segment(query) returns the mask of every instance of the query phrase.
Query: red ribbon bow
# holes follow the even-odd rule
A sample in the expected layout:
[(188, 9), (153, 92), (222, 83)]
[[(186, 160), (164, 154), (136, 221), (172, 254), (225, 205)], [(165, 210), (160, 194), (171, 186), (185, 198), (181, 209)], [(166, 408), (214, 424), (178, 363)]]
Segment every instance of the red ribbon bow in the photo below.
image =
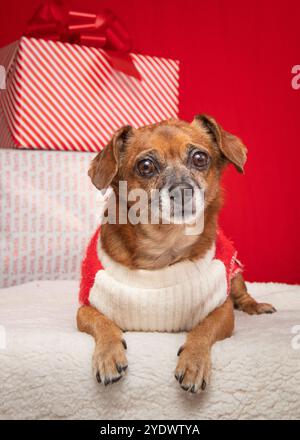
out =
[(136, 69), (128, 52), (131, 47), (131, 40), (125, 27), (118, 17), (114, 13), (107, 9), (92, 13), (71, 10), (62, 0), (44, 0), (28, 23), (25, 34), (26, 36), (89, 46), (105, 49), (113, 68), (140, 79), (140, 74)]

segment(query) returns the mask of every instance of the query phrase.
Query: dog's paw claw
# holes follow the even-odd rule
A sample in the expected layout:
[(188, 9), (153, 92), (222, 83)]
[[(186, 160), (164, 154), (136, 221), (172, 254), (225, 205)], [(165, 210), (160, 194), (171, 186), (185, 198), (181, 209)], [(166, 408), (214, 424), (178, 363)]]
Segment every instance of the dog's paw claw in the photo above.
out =
[(124, 365), (116, 364), (116, 367), (119, 374), (120, 372), (120, 374), (125, 371), (128, 367), (128, 365), (126, 364)]
[(184, 349), (184, 346), (181, 346), (178, 351), (177, 354), (177, 356), (181, 356), (180, 355)]
[(264, 313), (271, 314), (277, 312), (276, 308), (272, 306), (271, 307), (270, 309), (265, 311)]
[(193, 385), (190, 390), (190, 391), (192, 394), (196, 393), (196, 389), (195, 385)]
[(119, 376), (115, 378), (113, 378), (111, 382), (114, 383), (119, 381), (122, 377), (122, 375)]

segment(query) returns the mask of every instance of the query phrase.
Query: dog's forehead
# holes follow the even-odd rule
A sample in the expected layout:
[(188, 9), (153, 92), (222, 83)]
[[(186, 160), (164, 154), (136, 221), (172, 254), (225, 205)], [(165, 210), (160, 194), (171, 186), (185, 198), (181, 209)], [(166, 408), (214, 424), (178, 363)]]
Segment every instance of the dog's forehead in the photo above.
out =
[(211, 142), (209, 135), (203, 130), (202, 130), (182, 121), (178, 121), (178, 122), (158, 124), (137, 130), (134, 143), (140, 153), (144, 150), (153, 149), (165, 155), (170, 157), (178, 155), (186, 150), (187, 146), (190, 144), (202, 145), (208, 147)]

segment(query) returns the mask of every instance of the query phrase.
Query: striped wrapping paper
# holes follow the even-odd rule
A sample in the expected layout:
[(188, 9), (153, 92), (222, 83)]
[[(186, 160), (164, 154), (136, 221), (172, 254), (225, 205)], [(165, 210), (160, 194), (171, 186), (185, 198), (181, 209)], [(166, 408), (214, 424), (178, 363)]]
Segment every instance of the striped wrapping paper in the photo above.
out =
[(6, 90), (0, 90), (0, 147), (7, 147), (83, 151), (98, 151), (105, 146), (115, 130), (126, 124), (138, 127), (178, 116), (178, 96), (179, 62), (174, 60), (149, 56), (130, 54), (132, 60), (142, 79), (129, 76), (113, 68), (104, 50), (58, 42), (22, 37), (20, 40), (0, 50), (0, 64), (6, 68)]

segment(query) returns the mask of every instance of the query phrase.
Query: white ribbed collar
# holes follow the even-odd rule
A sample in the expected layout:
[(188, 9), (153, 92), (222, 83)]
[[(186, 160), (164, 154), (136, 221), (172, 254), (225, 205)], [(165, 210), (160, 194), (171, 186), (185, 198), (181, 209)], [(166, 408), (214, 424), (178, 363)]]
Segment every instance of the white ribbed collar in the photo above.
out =
[(117, 281), (121, 282), (127, 286), (140, 288), (156, 288), (169, 287), (180, 284), (184, 285), (185, 282), (189, 283), (192, 279), (199, 278), (200, 275), (205, 275), (205, 273), (215, 256), (215, 244), (207, 251), (203, 258), (196, 261), (186, 260), (181, 261), (161, 269), (150, 270), (148, 269), (130, 269), (123, 265), (113, 260), (103, 249), (100, 238), (98, 242), (98, 246), (97, 250), (99, 259), (105, 271), (113, 278)]

